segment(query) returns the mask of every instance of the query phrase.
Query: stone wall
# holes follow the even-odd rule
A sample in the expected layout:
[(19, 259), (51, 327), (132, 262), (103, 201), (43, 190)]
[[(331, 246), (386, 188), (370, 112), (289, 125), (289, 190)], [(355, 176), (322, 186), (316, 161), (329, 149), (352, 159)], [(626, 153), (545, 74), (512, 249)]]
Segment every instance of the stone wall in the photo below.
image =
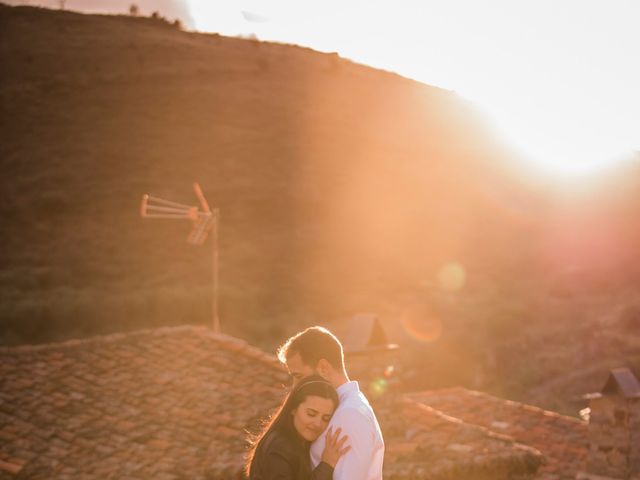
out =
[(629, 422), (630, 430), (630, 467), (632, 479), (640, 480), (640, 398), (628, 400), (630, 409), (630, 418)]
[(598, 398), (591, 398), (591, 411), (589, 427), (590, 449), (587, 461), (587, 473), (619, 479), (630, 479), (640, 471), (640, 410), (640, 401), (615, 395), (605, 395)]

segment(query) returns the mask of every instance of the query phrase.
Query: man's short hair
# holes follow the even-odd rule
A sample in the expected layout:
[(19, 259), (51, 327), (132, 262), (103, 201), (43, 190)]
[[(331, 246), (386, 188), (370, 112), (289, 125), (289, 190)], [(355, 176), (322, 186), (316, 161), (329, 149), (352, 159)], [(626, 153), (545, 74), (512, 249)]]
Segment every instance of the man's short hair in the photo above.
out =
[(278, 350), (277, 354), (279, 359), (282, 363), (286, 364), (288, 358), (296, 354), (300, 354), (301, 359), (304, 364), (315, 369), (318, 363), (321, 359), (325, 359), (335, 368), (340, 369), (344, 369), (344, 358), (342, 344), (328, 329), (314, 325), (288, 339)]

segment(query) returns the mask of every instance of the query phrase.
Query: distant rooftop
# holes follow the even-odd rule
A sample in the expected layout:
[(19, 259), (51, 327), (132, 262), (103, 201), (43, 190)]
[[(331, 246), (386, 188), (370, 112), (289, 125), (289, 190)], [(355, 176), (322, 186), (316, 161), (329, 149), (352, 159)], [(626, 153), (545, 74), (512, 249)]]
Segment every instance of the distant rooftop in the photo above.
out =
[(619, 393), (626, 398), (640, 398), (640, 383), (633, 373), (629, 368), (618, 368), (611, 371), (606, 383), (602, 390), (603, 394)]

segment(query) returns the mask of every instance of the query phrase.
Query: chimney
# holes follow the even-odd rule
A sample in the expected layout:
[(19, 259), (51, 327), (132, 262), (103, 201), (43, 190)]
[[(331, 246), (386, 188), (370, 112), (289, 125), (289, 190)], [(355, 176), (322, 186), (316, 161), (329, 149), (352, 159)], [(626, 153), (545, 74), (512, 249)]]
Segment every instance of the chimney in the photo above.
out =
[(612, 370), (601, 392), (586, 395), (590, 401), (589, 434), (590, 447), (587, 460), (586, 471), (578, 474), (577, 479), (592, 480), (640, 480), (640, 383), (631, 370), (626, 367)]
[(350, 378), (359, 382), (362, 390), (366, 392), (368, 399), (374, 399), (387, 392), (395, 380), (394, 371), (397, 367), (397, 355), (398, 345), (389, 343), (387, 336), (377, 316), (369, 313), (360, 313), (350, 319), (345, 326), (336, 328), (336, 333), (343, 344), (346, 367)]

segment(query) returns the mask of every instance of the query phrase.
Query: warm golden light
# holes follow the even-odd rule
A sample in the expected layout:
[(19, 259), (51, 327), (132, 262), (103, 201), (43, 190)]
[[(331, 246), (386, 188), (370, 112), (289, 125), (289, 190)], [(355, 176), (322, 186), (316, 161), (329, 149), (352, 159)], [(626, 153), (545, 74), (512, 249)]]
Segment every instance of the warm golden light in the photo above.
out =
[[(568, 178), (577, 178), (605, 173), (609, 169), (627, 160), (631, 150), (631, 142), (616, 138), (604, 129), (594, 124), (593, 120), (581, 118), (578, 113), (564, 112), (560, 119), (552, 119), (553, 113), (531, 112), (538, 118), (529, 118), (527, 124), (519, 125), (515, 122), (508, 122), (509, 115), (505, 114), (503, 118), (496, 121), (503, 136), (516, 150), (520, 151), (526, 163), (524, 167), (528, 169), (530, 173)], [(565, 126), (557, 125), (558, 121), (565, 122)]]
[(432, 313), (426, 306), (418, 308), (416, 307), (409, 308), (405, 310), (402, 316), (401, 321), (404, 331), (411, 337), (416, 340), (423, 342), (432, 342), (440, 338), (443, 327), (440, 318)]
[[(139, 3), (143, 15), (155, 9), (170, 17), (178, 14), (183, 24), (202, 32), (255, 37), (262, 40), (295, 44), (326, 52), (334, 52), (360, 63), (395, 72), (427, 84), (454, 91), (485, 110), (505, 139), (523, 154), (525, 173), (574, 178), (598, 173), (616, 164), (631, 150), (640, 150), (640, 129), (636, 118), (640, 107), (640, 46), (636, 36), (640, 2), (629, 0), (616, 2), (569, 0), (561, 2), (546, 0), (525, 2), (457, 0), (446, 2), (415, 0), (352, 2), (329, 0), (321, 2), (297, 2), (293, 0), (254, 0), (232, 1), (186, 0), (178, 6), (148, 1)], [(94, 1), (88, 6), (78, 1), (67, 0), (66, 9), (105, 13), (125, 13), (128, 3)], [(59, 9), (59, 0), (43, 0), (38, 5)], [(25, 0), (6, 0), (10, 4), (32, 4)]]
[(452, 262), (443, 266), (439, 271), (437, 277), (439, 286), (445, 290), (450, 292), (454, 292), (462, 289), (466, 281), (466, 272), (463, 266), (456, 262)]
[(396, 72), (428, 84), (455, 91), (485, 109), (507, 141), (523, 154), (529, 172), (574, 177), (597, 172), (619, 161), (620, 155), (632, 149), (640, 149), (640, 131), (636, 115), (640, 108), (640, 48), (636, 36), (640, 3), (632, 1), (608, 2), (603, 1), (583, 2), (578, 0), (521, 2), (457, 0), (449, 2), (406, 0), (395, 2), (340, 2), (336, 0), (301, 5), (293, 0), (272, 1), (210, 2), (206, 0), (188, 0), (198, 30), (234, 34), (255, 33), (259, 39), (288, 42), (339, 54), (358, 62)]
[(388, 382), (384, 379), (376, 379), (369, 385), (369, 389), (371, 393), (372, 393), (374, 397), (379, 397), (383, 395), (388, 389)]

